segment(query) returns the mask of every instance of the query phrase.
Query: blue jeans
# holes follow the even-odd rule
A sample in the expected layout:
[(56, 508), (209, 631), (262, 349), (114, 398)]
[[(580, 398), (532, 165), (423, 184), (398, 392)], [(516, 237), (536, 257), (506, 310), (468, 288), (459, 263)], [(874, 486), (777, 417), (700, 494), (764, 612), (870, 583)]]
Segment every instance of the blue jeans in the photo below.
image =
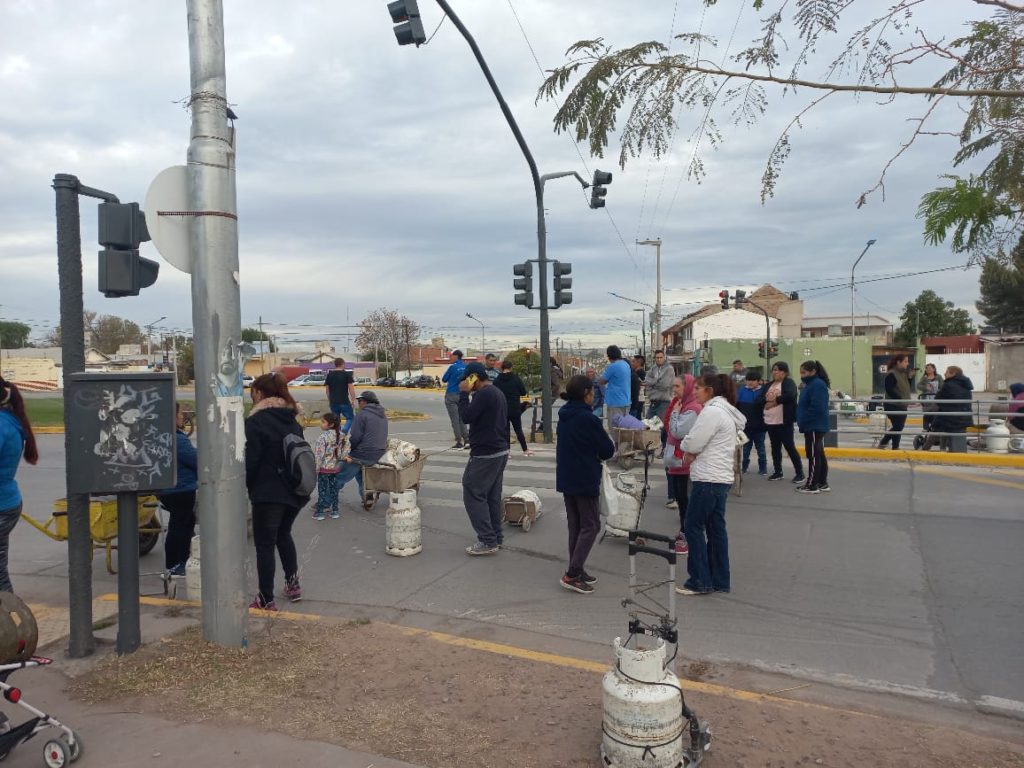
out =
[(746, 472), (749, 466), (752, 448), (756, 448), (758, 463), (758, 472), (762, 474), (767, 474), (767, 457), (765, 443), (766, 431), (761, 431), (749, 436), (749, 441), (743, 445), (742, 471)]
[(339, 472), (335, 474), (337, 489), (337, 496), (339, 496), (347, 482), (355, 478), (357, 483), (361, 502), (364, 497), (364, 492), (362, 474), (362, 469), (364, 465), (357, 460), (348, 461), (342, 462)]
[(700, 592), (722, 591), (727, 593), (730, 589), (730, 576), (727, 533), (725, 520), (726, 502), (731, 484), (694, 481), (692, 485), (685, 520), (685, 535), (689, 550), (687, 562), (688, 577), (684, 587)]
[(344, 417), (346, 421), (341, 431), (345, 434), (348, 434), (354, 417), (354, 410), (352, 404), (337, 404), (331, 403), (330, 408), (331, 412), (340, 417)]

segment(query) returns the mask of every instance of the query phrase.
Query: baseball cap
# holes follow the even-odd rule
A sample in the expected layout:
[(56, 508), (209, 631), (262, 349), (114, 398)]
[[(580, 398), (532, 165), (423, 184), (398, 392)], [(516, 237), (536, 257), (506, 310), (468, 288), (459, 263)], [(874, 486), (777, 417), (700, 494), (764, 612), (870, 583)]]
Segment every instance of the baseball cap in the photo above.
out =
[(486, 370), (483, 364), (479, 362), (472, 362), (466, 365), (463, 375), (461, 379), (462, 381), (466, 380), (469, 376), (474, 375), (478, 377), (486, 377)]
[(368, 390), (359, 394), (356, 399), (371, 403), (379, 403), (379, 399), (375, 392)]

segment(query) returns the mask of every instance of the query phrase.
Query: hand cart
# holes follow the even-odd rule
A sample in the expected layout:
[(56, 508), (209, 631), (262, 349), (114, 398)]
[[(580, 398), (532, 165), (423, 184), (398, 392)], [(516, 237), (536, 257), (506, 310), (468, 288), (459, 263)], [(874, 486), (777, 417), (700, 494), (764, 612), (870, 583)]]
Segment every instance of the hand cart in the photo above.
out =
[(542, 505), (539, 498), (533, 491), (521, 491), (503, 498), (503, 507), (502, 522), (521, 527), (523, 532), (528, 532), (534, 523), (542, 514), (541, 509)]
[(394, 493), (414, 489), (419, 490), (421, 475), (426, 462), (427, 456), (421, 455), (408, 466), (401, 468), (383, 465), (364, 466), (362, 470), (363, 486), (363, 498), (362, 505), (364, 509), (369, 510), (373, 508), (382, 493)]
[[(110, 574), (117, 573), (113, 563), (113, 552), (117, 547), (117, 498), (109, 494), (91, 497), (89, 508), (90, 534), (93, 552), (100, 547), (105, 548), (107, 569)], [(162, 528), (157, 512), (158, 504), (156, 497), (149, 495), (138, 497), (139, 539), (139, 556), (147, 555), (157, 544)], [(65, 542), (68, 538), (68, 523), (67, 500), (63, 498), (54, 502), (54, 510), (50, 519), (42, 523), (23, 512), (20, 517), (53, 540)]]
[(617, 454), (616, 459), (623, 469), (630, 469), (637, 457), (649, 452), (653, 454), (661, 447), (661, 431), (645, 429), (625, 429), (617, 427), (611, 427), (611, 437), (616, 446)]

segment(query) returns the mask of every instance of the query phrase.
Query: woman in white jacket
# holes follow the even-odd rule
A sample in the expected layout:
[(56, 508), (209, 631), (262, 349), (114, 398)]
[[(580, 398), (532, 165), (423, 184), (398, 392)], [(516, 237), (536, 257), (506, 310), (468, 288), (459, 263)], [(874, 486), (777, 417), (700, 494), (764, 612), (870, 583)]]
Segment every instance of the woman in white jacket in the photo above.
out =
[(726, 374), (706, 374), (698, 378), (694, 393), (703, 408), (695, 423), (681, 443), (684, 458), (690, 465), (691, 491), (685, 523), (685, 537), (689, 547), (688, 580), (675, 590), (682, 595), (705, 595), (716, 591), (729, 592), (731, 587), (725, 514), (727, 496), (734, 479), (734, 462), (738, 432), (743, 431), (746, 419), (735, 407), (735, 390), (731, 379)]

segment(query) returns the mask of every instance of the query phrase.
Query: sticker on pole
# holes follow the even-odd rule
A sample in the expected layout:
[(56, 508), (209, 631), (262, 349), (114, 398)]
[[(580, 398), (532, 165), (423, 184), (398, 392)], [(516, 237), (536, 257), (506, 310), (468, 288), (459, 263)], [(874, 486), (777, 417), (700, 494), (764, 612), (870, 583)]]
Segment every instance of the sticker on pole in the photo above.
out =
[(153, 243), (163, 258), (175, 268), (186, 273), (191, 273), (192, 261), (189, 239), (189, 224), (191, 217), (182, 214), (187, 210), (187, 166), (181, 165), (167, 168), (159, 173), (150, 184), (146, 194), (144, 207), (147, 227)]

